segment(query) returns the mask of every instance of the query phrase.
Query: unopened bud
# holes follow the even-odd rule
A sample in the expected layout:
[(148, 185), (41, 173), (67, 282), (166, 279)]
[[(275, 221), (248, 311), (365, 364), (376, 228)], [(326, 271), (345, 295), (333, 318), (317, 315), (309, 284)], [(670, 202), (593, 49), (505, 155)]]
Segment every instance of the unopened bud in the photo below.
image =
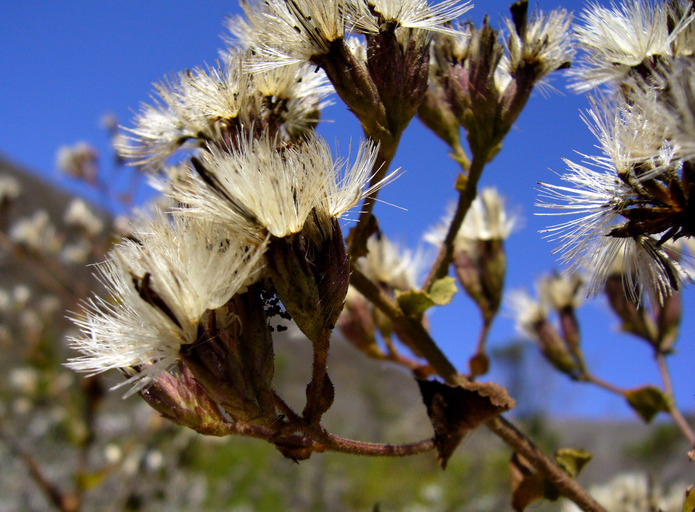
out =
[(210, 398), (196, 381), (185, 363), (179, 361), (178, 368), (175, 373), (162, 372), (154, 383), (139, 392), (147, 403), (164, 417), (175, 423), (206, 434), (214, 431), (214, 425), (226, 421), (217, 404)]
[(613, 274), (608, 277), (604, 290), (613, 311), (619, 318), (621, 322), (621, 330), (631, 333), (645, 340), (653, 346), (657, 347), (657, 327), (653, 321), (646, 312), (644, 307), (639, 307), (625, 292), (623, 282), (623, 278), (621, 274)]
[(553, 327), (545, 319), (536, 323), (534, 327), (537, 342), (545, 358), (558, 370), (574, 378), (580, 369), (575, 359), (568, 349), (566, 343)]
[(489, 324), (497, 313), (501, 302), (506, 268), (506, 260), (502, 240), (494, 239), (490, 240), (472, 240), (469, 245), (476, 245), (470, 250), (457, 250), (454, 255), (453, 262), (459, 281), (467, 293), (476, 303), (479, 307), (485, 323)]
[(348, 342), (371, 357), (380, 358), (383, 354), (377, 343), (375, 336), (376, 327), (372, 308), (369, 305), (365, 298), (358, 292), (351, 287), (348, 291), (344, 310), (338, 321), (338, 328)]

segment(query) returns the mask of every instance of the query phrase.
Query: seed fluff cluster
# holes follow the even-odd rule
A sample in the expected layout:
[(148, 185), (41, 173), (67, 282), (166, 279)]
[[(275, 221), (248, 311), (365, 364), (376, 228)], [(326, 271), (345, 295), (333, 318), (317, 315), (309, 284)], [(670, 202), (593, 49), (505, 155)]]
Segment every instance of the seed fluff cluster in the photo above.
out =
[(621, 7), (592, 5), (580, 18), (583, 24), (575, 29), (583, 57), (574, 73), (574, 88), (582, 92), (602, 84), (606, 89), (601, 96), (593, 99), (585, 121), (599, 142), (600, 155), (588, 156), (580, 163), (565, 159), (569, 170), (560, 177), (562, 185), (542, 183), (540, 206), (553, 209), (569, 219), (547, 229), (549, 236), (559, 242), (558, 250), (571, 271), (586, 272), (589, 276), (588, 294), (600, 293), (609, 275), (620, 272), (627, 295), (637, 304), (644, 295), (653, 304), (660, 304), (695, 276), (691, 257), (680, 249), (679, 239), (693, 235), (691, 188), (693, 183), (692, 120), (695, 105), (691, 102), (694, 45), (692, 5), (684, 2), (655, 3), (635, 0)]

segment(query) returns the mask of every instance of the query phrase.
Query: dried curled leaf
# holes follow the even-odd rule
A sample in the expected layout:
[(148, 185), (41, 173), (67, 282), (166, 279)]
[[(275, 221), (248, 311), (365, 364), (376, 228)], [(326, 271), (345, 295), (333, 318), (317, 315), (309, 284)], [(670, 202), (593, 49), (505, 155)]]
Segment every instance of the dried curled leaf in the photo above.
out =
[(514, 401), (508, 394), (505, 388), (494, 383), (486, 383), (472, 382), (459, 386), (450, 386), (439, 381), (423, 380), (418, 380), (422, 397), (435, 433), (435, 445), (437, 449), (440, 465), (444, 468), (456, 448), (467, 433), (481, 424), (514, 407)]
[(512, 492), (512, 507), (515, 512), (523, 512), (527, 506), (536, 501), (544, 499), (556, 500), (559, 496), (556, 489), (545, 480), (523, 456), (515, 452), (510, 461), (509, 466), (511, 478)]
[(661, 390), (653, 386), (643, 386), (628, 391), (624, 394), (628, 403), (643, 420), (648, 423), (660, 412), (668, 412), (670, 409), (670, 404), (668, 399)]
[(435, 305), (445, 305), (450, 303), (457, 290), (454, 278), (447, 276), (434, 282), (428, 292), (420, 291), (410, 291), (397, 294), (397, 300), (399, 305), (405, 314), (411, 317), (420, 318), (426, 310)]
[[(512, 483), (512, 507), (517, 512), (522, 512), (534, 501), (543, 500), (556, 501), (560, 496), (559, 490), (533, 467), (523, 456), (515, 452), (510, 461), (510, 471)], [(580, 449), (566, 448), (556, 451), (555, 458), (557, 463), (570, 477), (575, 478), (581, 470), (594, 456), (590, 453)]]

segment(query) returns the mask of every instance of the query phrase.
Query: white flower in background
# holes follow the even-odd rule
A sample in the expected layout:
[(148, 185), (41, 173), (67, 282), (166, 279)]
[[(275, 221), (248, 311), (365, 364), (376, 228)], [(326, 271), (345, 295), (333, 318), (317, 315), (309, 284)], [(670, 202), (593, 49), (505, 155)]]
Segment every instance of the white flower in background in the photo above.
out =
[(384, 284), (394, 289), (403, 291), (417, 289), (417, 279), (424, 266), (424, 254), (422, 250), (415, 251), (404, 249), (395, 244), (383, 236), (371, 236), (367, 241), (368, 254), (364, 257), (357, 259), (356, 264), (363, 274), (374, 282)]
[(34, 213), (34, 215), (28, 218), (25, 217), (18, 220), (12, 225), (9, 231), (9, 236), (11, 240), (29, 250), (39, 254), (54, 255), (60, 250), (61, 242), (55, 227), (50, 221), (48, 213), (44, 210), (39, 210)]
[(182, 346), (197, 341), (199, 323), (205, 311), (222, 306), (245, 285), (257, 267), (262, 251), (252, 251), (241, 245), (221, 227), (193, 219), (183, 218), (168, 219), (156, 213), (154, 219), (114, 249), (108, 260), (99, 267), (101, 279), (110, 295), (110, 300), (97, 297), (86, 302), (84, 316), (74, 319), (83, 335), (71, 338), (72, 346), (83, 354), (71, 359), (68, 366), (75, 370), (96, 374), (110, 369), (137, 368), (143, 370), (125, 382), (135, 384), (128, 395), (141, 389), (174, 364)]
[(317, 136), (308, 137), (303, 143), (283, 148), (276, 148), (277, 142), (267, 135), (257, 139), (238, 138), (238, 151), (225, 151), (214, 149), (201, 153), (200, 161), (193, 161), (198, 174), (192, 175), (189, 180), (171, 184), (171, 196), (185, 206), (179, 213), (213, 218), (252, 241), (263, 241), (268, 234), (281, 238), (303, 230), (312, 210), (316, 226), (324, 233), (332, 233), (330, 221), (341, 217), (375, 188), (393, 178), (394, 172), (374, 187), (365, 187), (371, 175), (378, 148), (369, 142), (361, 144), (354, 162), (350, 167), (346, 159), (334, 159), (325, 141)]
[(13, 177), (4, 173), (3, 175), (0, 175), (0, 205), (5, 204), (15, 199), (19, 196), (21, 189), (19, 182)]
[[(503, 241), (510, 235), (519, 221), (517, 216), (509, 214), (504, 205), (504, 200), (495, 188), (489, 187), (481, 190), (472, 203), (456, 236), (454, 243), (454, 251), (475, 252), (479, 241)], [(424, 239), (428, 242), (438, 246), (443, 242), (454, 213), (453, 206), (449, 206), (447, 215), (443, 218), (441, 223), (425, 234)]]
[(93, 237), (97, 236), (102, 231), (104, 226), (102, 220), (94, 214), (83, 200), (79, 199), (73, 199), (70, 203), (65, 211), (63, 219), (66, 224), (83, 230), (89, 235)]
[(93, 247), (92, 243), (88, 240), (82, 239), (73, 243), (64, 245), (60, 253), (59, 257), (62, 262), (69, 265), (83, 265), (89, 262), (90, 257), (92, 253)]
[(12, 296), (13, 304), (16, 310), (20, 310), (25, 308), (32, 296), (32, 292), (29, 286), (23, 284), (19, 284), (14, 287), (12, 291)]
[[(605, 507), (608, 512), (646, 512), (657, 509), (661, 512), (681, 512), (683, 508), (683, 502), (686, 488), (685, 484), (676, 484), (667, 489), (660, 485), (654, 483), (646, 474), (624, 473), (616, 476), (608, 482), (602, 485), (594, 485), (588, 489), (589, 494)], [(566, 500), (562, 507), (562, 512), (573, 512), (581, 510), (573, 503)]]
[(69, 176), (81, 179), (91, 183), (95, 182), (98, 172), (98, 154), (97, 150), (87, 143), (81, 141), (71, 146), (61, 146), (58, 150), (56, 158), (56, 166), (59, 171), (63, 172)]
[(9, 374), (8, 379), (10, 386), (23, 395), (33, 395), (38, 390), (40, 375), (38, 371), (34, 368), (26, 366), (12, 369)]
[[(578, 91), (585, 91), (605, 83), (619, 83), (628, 76), (630, 70), (644, 64), (650, 65), (649, 59), (673, 56), (673, 44), (694, 18), (688, 14), (679, 18), (673, 28), (669, 28), (670, 9), (665, 2), (654, 2), (650, 0), (631, 0), (619, 7), (612, 3), (608, 8), (595, 3), (589, 6), (579, 17), (581, 24), (575, 26), (576, 39), (583, 52), (578, 65), (572, 72), (576, 80), (572, 87)], [(681, 52), (688, 52), (685, 48), (681, 48)]]

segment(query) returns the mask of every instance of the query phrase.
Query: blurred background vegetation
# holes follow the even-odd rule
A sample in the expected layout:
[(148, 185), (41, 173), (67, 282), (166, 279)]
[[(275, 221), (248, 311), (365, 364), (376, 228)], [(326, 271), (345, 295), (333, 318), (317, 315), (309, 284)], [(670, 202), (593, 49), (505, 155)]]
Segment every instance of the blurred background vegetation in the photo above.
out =
[[(81, 224), (65, 214), (75, 199), (10, 162), (0, 160), (2, 218), (0, 324), (0, 399), (0, 511), (176, 511), (180, 510), (271, 511), (493, 511), (510, 509), (509, 449), (491, 434), (480, 428), (464, 441), (443, 472), (431, 453), (402, 459), (367, 458), (338, 454), (318, 454), (298, 465), (286, 459), (271, 445), (255, 439), (205, 437), (164, 421), (137, 396), (123, 401), (119, 392), (105, 393), (122, 378), (114, 373), (85, 379), (62, 367), (68, 355), (66, 337), (73, 328), (65, 316), (65, 310), (77, 311), (79, 299), (97, 285), (85, 263), (99, 261), (111, 242), (111, 233), (118, 230), (118, 220), (92, 210), (91, 226), (99, 219), (103, 229), (87, 229), (86, 214)], [(616, 473), (648, 470), (650, 477), (667, 488), (674, 483), (682, 494), (687, 467), (687, 446), (674, 426), (661, 422), (646, 426), (636, 420), (581, 420), (548, 416), (546, 397), (553, 392), (553, 372), (530, 345), (513, 340), (493, 354), (495, 365), (503, 366), (509, 390), (521, 406), (513, 414), (548, 454), (567, 446), (591, 451), (595, 457), (579, 478), (583, 484), (604, 483)], [(336, 390), (336, 403), (324, 419), (328, 429), (336, 434), (376, 442), (407, 442), (432, 436), (430, 424), (415, 382), (404, 370), (368, 359), (346, 343), (337, 340), (331, 352), (330, 369)], [(311, 346), (291, 331), (277, 342), (277, 387), (289, 404), (303, 404)], [(33, 220), (41, 245), (33, 247), (29, 238), (22, 239), (13, 229), (21, 220)], [(81, 258), (65, 253), (65, 247), (83, 244)], [(558, 510), (558, 503), (544, 503), (533, 510)], [(45, 210), (47, 223), (35, 217)]]

